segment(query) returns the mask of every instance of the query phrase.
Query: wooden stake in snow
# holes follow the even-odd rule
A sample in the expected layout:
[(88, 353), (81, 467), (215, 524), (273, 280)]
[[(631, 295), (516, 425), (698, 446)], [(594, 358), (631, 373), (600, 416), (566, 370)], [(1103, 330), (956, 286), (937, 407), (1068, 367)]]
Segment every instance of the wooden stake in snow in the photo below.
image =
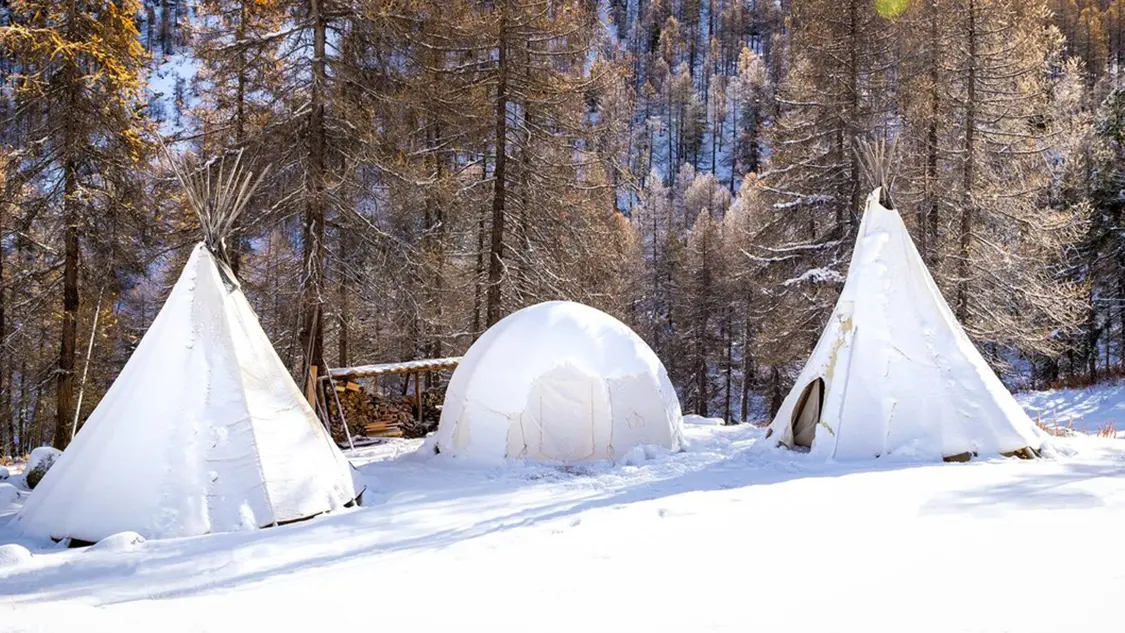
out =
[(85, 361), (76, 404), (74, 414), (71, 432), (71, 441), (75, 437), (77, 430), (88, 372), (90, 361), (92, 357), (92, 351), (100, 315), (100, 311), (104, 290), (104, 286), (99, 292), (89, 338)]
[(886, 208), (891, 209), (895, 208), (891, 200), (891, 190), (895, 180), (896, 174), (892, 168), (892, 162), (895, 158), (897, 151), (897, 137), (891, 140), (889, 145), (886, 137), (881, 137), (875, 143), (863, 138), (856, 138), (855, 151), (864, 175), (871, 189), (882, 188), (880, 203)]

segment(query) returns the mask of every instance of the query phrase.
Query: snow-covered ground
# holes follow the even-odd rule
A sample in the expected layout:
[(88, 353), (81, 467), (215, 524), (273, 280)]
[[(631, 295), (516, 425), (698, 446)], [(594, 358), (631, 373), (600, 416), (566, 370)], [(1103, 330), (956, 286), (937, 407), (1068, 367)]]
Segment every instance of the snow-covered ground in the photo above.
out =
[(1095, 435), (1105, 430), (1119, 438), (1125, 438), (1125, 382), (1113, 382), (1082, 389), (1064, 389), (1044, 391), (1033, 391), (1017, 394), (1016, 398), (1033, 419), (1038, 419), (1042, 424), (1073, 429), (1080, 432)]
[[(413, 454), (419, 442), (397, 440), (350, 454), (375, 492), (364, 507), (270, 530), (138, 543), (126, 538), (104, 549), (38, 550), (32, 560), (0, 569), (0, 631), (287, 631), (379, 628), (388, 631), (760, 631), (969, 632), (1121, 631), (1120, 597), (1125, 591), (1125, 551), (1115, 541), (1125, 519), (1125, 441), (1082, 437), (1062, 440), (1072, 455), (1033, 461), (995, 459), (965, 464), (890, 462), (827, 464), (755, 444), (763, 431), (689, 418), (685, 453), (636, 455), (631, 463), (565, 467), (533, 463), (471, 470)], [(0, 519), (0, 544), (18, 540), (8, 524), (14, 505)]]

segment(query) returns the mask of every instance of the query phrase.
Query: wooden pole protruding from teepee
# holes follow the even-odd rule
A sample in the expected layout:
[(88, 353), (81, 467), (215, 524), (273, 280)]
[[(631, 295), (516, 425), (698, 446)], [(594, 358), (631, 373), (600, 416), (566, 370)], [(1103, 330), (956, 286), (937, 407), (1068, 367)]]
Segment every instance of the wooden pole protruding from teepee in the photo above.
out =
[[(164, 147), (169, 162), (188, 199), (188, 203), (199, 218), (205, 245), (222, 263), (229, 266), (230, 262), (226, 249), (226, 239), (233, 231), (235, 222), (245, 209), (250, 199), (269, 171), (268, 165), (257, 175), (246, 167), (242, 160), (244, 150), (240, 149), (234, 157), (232, 166), (222, 159), (204, 161), (187, 154), (180, 158), (175, 157)], [(213, 167), (217, 161), (217, 172)]]
[(317, 369), (315, 365), (310, 367), (306, 385), (306, 397), (310, 405), (310, 406), (317, 407), (316, 399)]
[(897, 137), (889, 140), (884, 136), (873, 142), (865, 138), (857, 138), (854, 148), (863, 173), (871, 189), (881, 188), (880, 204), (889, 209), (895, 209), (891, 196), (891, 191), (897, 174), (892, 165), (897, 153)]

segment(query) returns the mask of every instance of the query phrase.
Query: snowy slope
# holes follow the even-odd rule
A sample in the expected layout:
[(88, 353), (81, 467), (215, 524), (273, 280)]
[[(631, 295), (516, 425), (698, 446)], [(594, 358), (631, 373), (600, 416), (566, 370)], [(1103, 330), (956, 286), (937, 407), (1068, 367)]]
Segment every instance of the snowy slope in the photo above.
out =
[(200, 64), (193, 56), (186, 52), (162, 57), (154, 62), (148, 80), (148, 88), (150, 103), (149, 115), (158, 124), (161, 136), (175, 138), (185, 135), (194, 130), (197, 122), (193, 120), (190, 111), (198, 102), (193, 81), (200, 69)]
[[(19, 631), (167, 631), (330, 630), (443, 631), (686, 631), (1043, 632), (1117, 632), (1122, 624), (1118, 602), (1125, 588), (1125, 554), (1109, 536), (1125, 522), (1125, 441), (1088, 438), (1066, 440), (1074, 456), (1038, 461), (996, 460), (965, 464), (878, 463), (827, 464), (754, 444), (762, 432), (752, 427), (725, 427), (694, 418), (688, 420), (689, 451), (614, 466), (606, 463), (576, 468), (521, 464), (472, 470), (411, 454), (418, 442), (402, 441), (360, 450), (352, 456), (378, 493), (372, 506), (270, 530), (141, 543), (107, 550), (39, 552), (32, 561), (0, 570), (0, 632)], [(15, 540), (10, 528), (0, 527), (0, 544)]]
[(1028, 412), (1031, 417), (1046, 425), (1071, 428), (1077, 431), (1094, 435), (1107, 427), (1117, 438), (1125, 438), (1125, 383), (1117, 382), (1098, 385), (1082, 389), (1065, 389), (1042, 391), (1033, 391), (1016, 394), (1016, 399)]

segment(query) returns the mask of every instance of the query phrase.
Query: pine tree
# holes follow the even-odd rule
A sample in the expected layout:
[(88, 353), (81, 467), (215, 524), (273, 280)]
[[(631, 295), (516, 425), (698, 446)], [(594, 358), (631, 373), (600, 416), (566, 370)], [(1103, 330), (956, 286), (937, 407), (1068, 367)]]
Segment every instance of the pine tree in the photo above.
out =
[(143, 72), (146, 59), (134, 21), (138, 8), (136, 1), (70, 0), (59, 2), (21, 0), (12, 4), (9, 25), (0, 29), (0, 44), (19, 61), (14, 71), (18, 106), (13, 123), (28, 127), (28, 138), (42, 140), (22, 148), (26, 154), (19, 167), (21, 180), (34, 184), (45, 204), (58, 214), (62, 240), (62, 317), (57, 374), (54, 444), (61, 449), (67, 445), (75, 413), (75, 373), (77, 353), (77, 320), (81, 302), (82, 242), (100, 234), (93, 230), (120, 210), (133, 207), (128, 197), (134, 170), (145, 152), (140, 111)]
[[(1052, 136), (1071, 123), (1051, 119), (1047, 63), (1058, 49), (1057, 31), (1042, 28), (1046, 17), (1045, 3), (1008, 0), (961, 0), (941, 5), (949, 12), (947, 89), (952, 132), (949, 149), (952, 181), (944, 183), (946, 195), (956, 202), (942, 257), (948, 264), (938, 272), (939, 280), (951, 281), (949, 299), (957, 318), (977, 341), (1050, 353), (1045, 334), (1065, 325), (1071, 292), (1059, 285), (1049, 262), (1057, 261), (1067, 238), (1068, 217), (1043, 208), (1037, 199), (1051, 183), (1051, 177), (1043, 157)], [(1028, 265), (1027, 257), (1036, 258), (1037, 265)]]
[[(194, 112), (201, 128), (203, 149), (214, 155), (242, 149), (250, 159), (268, 154), (266, 147), (274, 121), (281, 83), (281, 66), (278, 58), (281, 41), (275, 35), (285, 20), (284, 6), (276, 0), (204, 0), (197, 7), (198, 27), (195, 31), (192, 51), (201, 67), (194, 80), (201, 99)], [(231, 268), (239, 274), (246, 240), (237, 225), (231, 244)], [(250, 209), (245, 218), (260, 216), (259, 209)]]
[(780, 347), (774, 357), (781, 363), (798, 363), (815, 341), (837, 297), (844, 275), (867, 185), (860, 168), (855, 144), (859, 138), (880, 135), (889, 123), (893, 107), (893, 70), (898, 59), (892, 46), (898, 25), (878, 15), (870, 3), (850, 0), (842, 4), (825, 0), (810, 0), (792, 6), (792, 31), (786, 75), (778, 87), (778, 113), (768, 140), (772, 149), (771, 164), (762, 176), (774, 200), (771, 221), (756, 235), (751, 253), (774, 264), (770, 270), (772, 325), (787, 328), (786, 355)]

